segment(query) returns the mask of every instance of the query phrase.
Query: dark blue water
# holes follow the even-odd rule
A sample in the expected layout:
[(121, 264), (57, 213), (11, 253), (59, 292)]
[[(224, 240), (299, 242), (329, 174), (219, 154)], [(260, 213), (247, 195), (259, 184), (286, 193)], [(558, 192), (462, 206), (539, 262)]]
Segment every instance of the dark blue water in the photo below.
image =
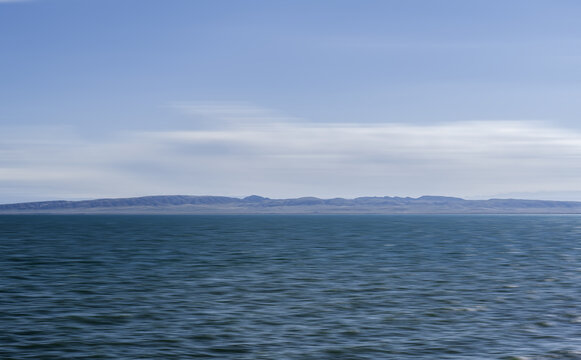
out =
[(581, 216), (4, 216), (0, 218), (0, 359), (450, 359), (581, 359)]

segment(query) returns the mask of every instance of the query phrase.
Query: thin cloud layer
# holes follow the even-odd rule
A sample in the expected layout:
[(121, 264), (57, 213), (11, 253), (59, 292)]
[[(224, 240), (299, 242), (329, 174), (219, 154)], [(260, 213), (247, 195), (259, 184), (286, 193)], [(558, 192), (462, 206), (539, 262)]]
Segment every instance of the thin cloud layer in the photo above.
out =
[[(581, 134), (544, 123), (519, 121), (463, 122), (425, 126), (398, 124), (318, 124), (293, 121), (271, 115), (254, 117), (253, 126), (234, 122), (205, 129), (122, 133), (106, 140), (86, 140), (69, 131), (59, 136), (52, 134), (30, 136), (30, 130), (4, 131), (0, 153), (0, 197), (5, 202), (17, 199), (32, 200), (41, 194), (59, 198), (85, 198), (155, 194), (215, 194), (240, 196), (254, 193), (274, 197), (289, 197), (310, 195), (323, 197), (377, 195), (419, 196), (425, 194), (455, 195), (468, 197), (514, 192), (555, 191), (575, 190), (581, 172)], [(228, 112), (230, 119), (241, 119), (240, 114), (257, 113), (257, 109), (244, 108)], [(221, 114), (227, 113), (223, 107), (203, 110)]]
[(236, 102), (212, 101), (204, 102), (176, 102), (171, 104), (169, 108), (183, 114), (189, 116), (194, 119), (199, 127), (206, 127), (215, 128), (218, 126), (226, 126), (249, 127), (282, 122), (297, 122), (299, 119), (287, 116), (271, 109), (257, 106), (247, 102), (238, 101)]

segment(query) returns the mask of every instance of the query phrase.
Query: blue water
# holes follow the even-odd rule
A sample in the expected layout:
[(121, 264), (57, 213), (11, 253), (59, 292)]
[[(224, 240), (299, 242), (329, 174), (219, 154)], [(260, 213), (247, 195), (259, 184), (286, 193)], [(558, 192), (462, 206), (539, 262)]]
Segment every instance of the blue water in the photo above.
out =
[(581, 359), (581, 216), (0, 216), (0, 359), (508, 359)]

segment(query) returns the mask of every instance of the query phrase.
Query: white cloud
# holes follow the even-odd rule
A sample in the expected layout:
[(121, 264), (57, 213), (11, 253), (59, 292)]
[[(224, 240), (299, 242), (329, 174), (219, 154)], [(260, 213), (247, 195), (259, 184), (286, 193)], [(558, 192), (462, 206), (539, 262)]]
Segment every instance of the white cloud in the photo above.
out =
[(278, 122), (289, 122), (298, 120), (298, 119), (286, 116), (274, 110), (257, 106), (247, 102), (235, 101), (236, 102), (213, 101), (207, 101), (203, 102), (178, 102), (172, 103), (169, 107), (182, 113), (193, 117), (200, 124), (214, 126), (218, 124), (233, 126), (254, 126), (267, 123)]
[[(206, 112), (237, 119), (257, 114), (252, 126), (242, 123), (223, 124), (214, 128), (117, 134), (116, 138), (99, 141), (87, 141), (68, 132), (61, 136), (29, 136), (21, 130), (2, 140), (0, 150), (0, 188), (45, 198), (50, 191), (56, 197), (76, 197), (129, 196), (151, 194), (203, 194), (246, 195), (254, 193), (274, 197), (288, 197), (310, 195), (325, 197), (375, 195), (419, 196), (425, 194), (453, 195), (467, 197), (489, 194), (548, 191), (578, 191), (581, 174), (581, 133), (538, 122), (512, 121), (465, 122), (423, 126), (400, 124), (314, 124), (286, 118), (257, 108), (216, 106), (202, 109)], [(0, 199), (10, 197), (7, 192), (0, 195)]]

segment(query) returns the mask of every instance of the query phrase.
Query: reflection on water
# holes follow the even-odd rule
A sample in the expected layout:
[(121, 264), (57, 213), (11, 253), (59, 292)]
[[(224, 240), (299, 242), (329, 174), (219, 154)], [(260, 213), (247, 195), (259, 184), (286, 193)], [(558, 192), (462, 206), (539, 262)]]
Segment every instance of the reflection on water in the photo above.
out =
[(202, 358), (233, 359), (581, 359), (581, 216), (78, 216), (2, 216), (0, 226), (0, 359), (169, 359)]

